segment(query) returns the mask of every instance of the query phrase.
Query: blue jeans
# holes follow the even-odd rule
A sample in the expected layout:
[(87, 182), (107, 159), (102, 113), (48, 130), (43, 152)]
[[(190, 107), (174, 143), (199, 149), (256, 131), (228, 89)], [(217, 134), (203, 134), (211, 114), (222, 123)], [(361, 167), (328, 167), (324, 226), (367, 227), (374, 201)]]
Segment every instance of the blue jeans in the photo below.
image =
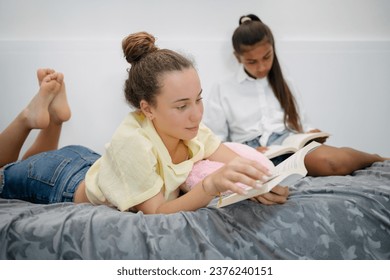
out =
[(87, 148), (80, 146), (67, 146), (61, 149), (42, 153), (30, 157), (25, 160), (19, 161), (5, 166), (1, 172), (3, 173), (3, 179), (0, 186), (0, 197), (7, 199), (18, 199), (41, 204), (48, 204), (60, 202), (69, 202), (73, 201), (74, 192), (84, 178), (86, 173), (90, 167), (100, 156), (100, 155)]
[[(281, 145), (284, 139), (285, 139), (290, 135), (290, 131), (286, 129), (281, 132), (277, 133), (276, 132), (272, 133), (267, 142), (267, 146), (274, 145)], [(256, 148), (260, 146), (260, 142), (259, 141), (261, 136), (259, 136), (251, 140), (247, 141), (243, 143), (253, 148)], [(282, 155), (271, 159), (275, 166), (282, 162), (283, 161), (291, 155), (292, 154), (288, 154), (286, 155)]]

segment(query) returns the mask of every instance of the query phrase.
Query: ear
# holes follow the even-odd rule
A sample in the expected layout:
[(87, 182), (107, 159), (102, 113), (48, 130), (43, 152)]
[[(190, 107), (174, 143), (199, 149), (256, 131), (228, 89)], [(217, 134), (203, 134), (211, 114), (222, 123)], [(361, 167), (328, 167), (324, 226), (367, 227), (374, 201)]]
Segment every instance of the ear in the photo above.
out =
[(153, 114), (152, 107), (147, 101), (143, 100), (141, 100), (140, 104), (140, 108), (141, 110), (144, 114), (149, 120), (153, 120), (154, 116)]

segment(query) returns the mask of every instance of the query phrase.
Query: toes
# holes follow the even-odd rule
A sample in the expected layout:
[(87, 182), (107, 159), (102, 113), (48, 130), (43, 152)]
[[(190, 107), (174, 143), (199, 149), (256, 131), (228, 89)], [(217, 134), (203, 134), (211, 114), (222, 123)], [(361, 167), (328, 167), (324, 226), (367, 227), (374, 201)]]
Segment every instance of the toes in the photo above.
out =
[(64, 75), (61, 73), (57, 73), (57, 75), (56, 80), (60, 83), (62, 83), (64, 79)]
[(46, 68), (42, 68), (37, 70), (37, 74), (39, 85), (40, 85), (42, 81), (43, 81), (45, 77), (56, 72), (55, 71), (54, 69)]

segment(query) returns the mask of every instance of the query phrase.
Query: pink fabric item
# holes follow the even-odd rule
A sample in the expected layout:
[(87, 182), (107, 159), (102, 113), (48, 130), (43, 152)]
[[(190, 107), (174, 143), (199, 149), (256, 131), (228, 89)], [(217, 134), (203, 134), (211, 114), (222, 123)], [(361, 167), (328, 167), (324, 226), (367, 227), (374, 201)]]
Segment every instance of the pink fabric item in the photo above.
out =
[[(188, 192), (192, 187), (202, 180), (208, 175), (212, 173), (223, 166), (225, 164), (218, 162), (207, 160), (203, 160), (194, 164), (193, 168), (186, 180), (185, 185)], [(235, 152), (241, 156), (251, 160), (257, 161), (266, 167), (271, 168), (275, 165), (266, 157), (264, 155), (253, 148), (244, 144), (230, 142), (226, 142), (225, 145)]]

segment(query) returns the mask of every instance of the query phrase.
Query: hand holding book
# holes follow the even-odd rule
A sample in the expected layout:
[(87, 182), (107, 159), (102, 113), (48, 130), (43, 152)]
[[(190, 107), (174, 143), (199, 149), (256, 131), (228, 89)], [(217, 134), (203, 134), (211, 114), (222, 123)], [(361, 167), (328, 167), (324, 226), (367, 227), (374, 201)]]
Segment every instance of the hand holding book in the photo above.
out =
[(217, 207), (223, 207), (240, 201), (267, 193), (271, 191), (275, 186), (279, 185), (284, 186), (288, 186), (294, 184), (298, 180), (303, 177), (307, 174), (307, 170), (304, 164), (304, 159), (306, 154), (310, 152), (322, 144), (313, 141), (304, 147), (299, 150), (291, 156), (281, 163), (275, 167), (272, 171), (273, 175), (268, 178), (268, 180), (263, 183), (257, 182), (259, 183), (255, 188), (247, 187), (246, 190), (246, 194), (230, 193), (226, 193), (217, 205)]
[[(321, 144), (313, 142), (291, 158), (293, 158), (275, 167), (272, 162), (261, 153), (250, 147), (242, 144), (234, 143), (223, 143), (228, 147), (243, 157), (245, 159), (236, 159), (234, 162), (230, 162), (227, 166), (222, 163), (209, 160), (203, 160), (196, 163), (182, 188), (184, 192), (190, 191), (196, 185), (205, 180), (205, 188), (208, 194), (216, 195), (220, 192), (224, 192), (223, 197), (223, 201), (219, 206), (223, 206), (248, 198), (264, 196), (256, 200), (264, 204), (283, 203), (287, 196), (288, 192), (285, 188), (277, 187), (272, 194), (270, 191), (282, 181), (281, 178), (286, 179), (284, 185), (289, 186), (288, 177), (294, 182), (294, 173), (299, 172), (295, 177), (300, 178), (307, 174), (303, 162), (304, 155)], [(264, 170), (259, 173), (259, 170), (255, 171), (252, 166), (254, 161), (256, 161), (271, 172), (267, 178), (263, 176), (267, 172)], [(254, 176), (261, 179), (256, 182)], [(231, 194), (234, 198), (230, 201), (230, 196)], [(295, 165), (303, 168), (294, 168)], [(235, 191), (242, 194), (232, 193)], [(225, 191), (230, 189), (230, 193)], [(288, 175), (289, 171), (293, 174)], [(297, 160), (298, 164), (294, 164)]]

